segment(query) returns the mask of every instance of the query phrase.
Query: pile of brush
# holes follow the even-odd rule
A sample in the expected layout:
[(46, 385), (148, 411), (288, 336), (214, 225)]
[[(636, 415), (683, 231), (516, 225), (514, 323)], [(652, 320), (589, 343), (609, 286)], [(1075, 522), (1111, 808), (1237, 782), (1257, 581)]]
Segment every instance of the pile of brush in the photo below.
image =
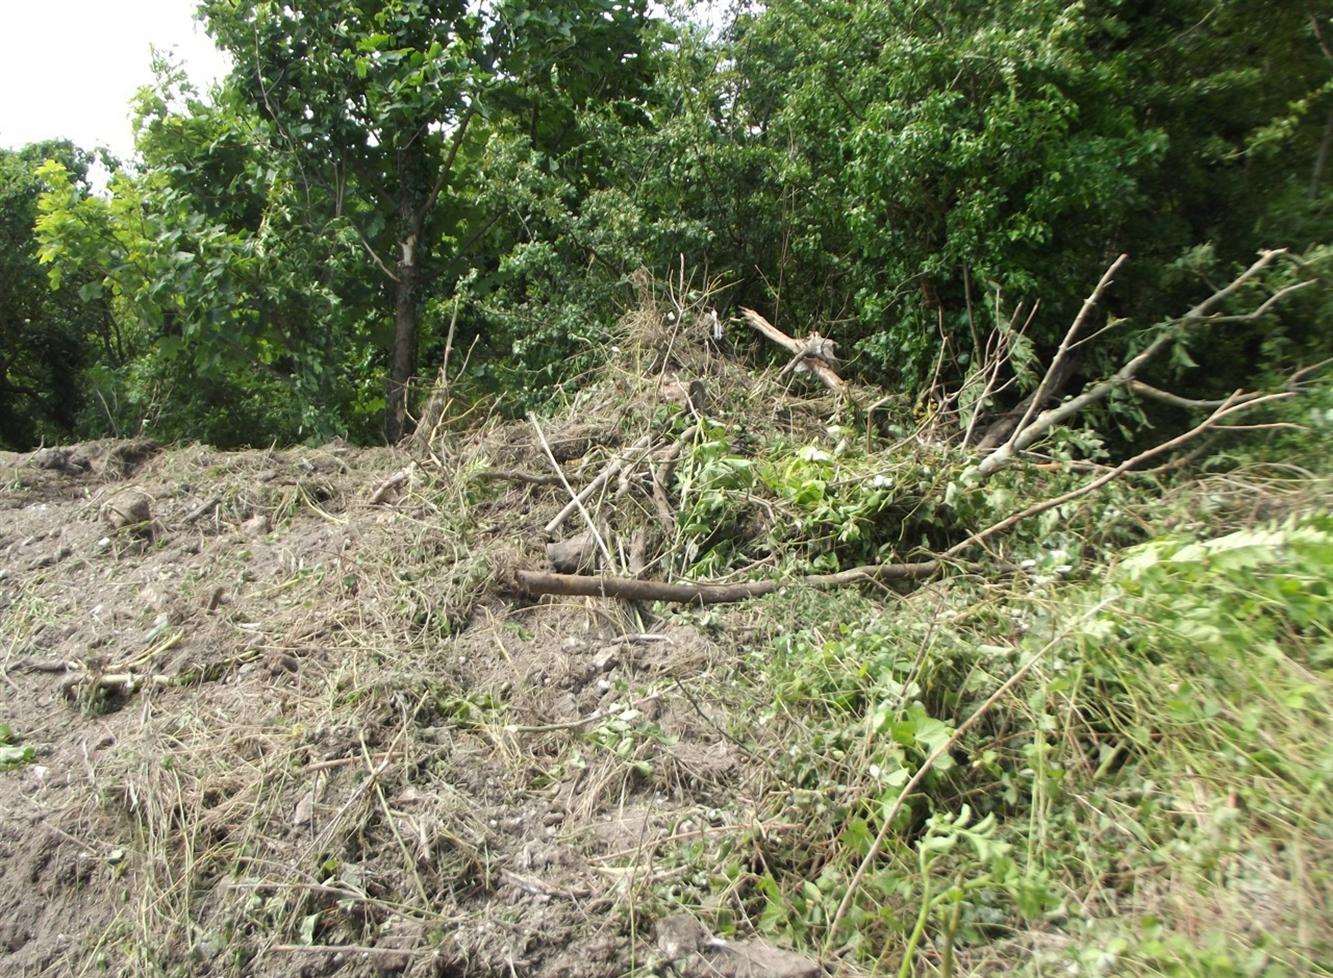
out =
[[(1179, 466), (1206, 436), (1235, 428), (1236, 415), (1297, 395), (1316, 367), (1295, 372), (1280, 391), (1238, 391), (1218, 401), (1191, 400), (1151, 387), (1138, 377), (1176, 338), (1224, 322), (1258, 318), (1305, 282), (1282, 289), (1239, 317), (1219, 310), (1284, 253), (1268, 250), (1237, 278), (1179, 317), (1161, 322), (1145, 347), (1107, 378), (1087, 384), (1075, 396), (1064, 396), (1084, 345), (1118, 323), (1095, 324), (1101, 301), (1127, 257), (1117, 258), (1089, 295), (1034, 389), (1009, 407), (998, 407), (1020, 382), (1013, 358), (1034, 315), (1020, 303), (984, 343), (959, 386), (947, 390), (938, 380), (912, 405), (896, 405), (909, 424), (890, 424), (896, 398), (844, 380), (833, 342), (817, 333), (793, 338), (751, 309), (725, 324), (713, 306), (716, 288), (691, 289), (683, 279), (660, 289), (641, 279), (639, 307), (624, 319), (606, 369), (554, 421), (537, 419), (476, 431), (453, 444), (439, 433), (448, 382), (443, 374), (418, 446), (423, 454), (376, 489), (371, 502), (389, 502), (423, 464), (448, 462), (485, 493), (502, 484), (528, 495), (540, 514), (545, 566), (533, 567), (531, 540), (516, 541), (521, 557), (500, 574), (507, 589), (526, 595), (603, 596), (631, 601), (703, 605), (747, 600), (795, 583), (821, 588), (922, 580), (956, 566), (1003, 572), (1008, 566), (993, 544), (1033, 518), (1064, 506), (1121, 478)], [(681, 498), (697, 488), (708, 447), (723, 428), (752, 442), (731, 464), (743, 468), (772, 449), (774, 439), (846, 437), (862, 430), (876, 460), (858, 473), (877, 485), (905, 448), (916, 458), (935, 458), (950, 477), (917, 487), (911, 505), (896, 509), (898, 516), (949, 506), (957, 517), (959, 493), (977, 495), (1002, 472), (1019, 479), (1058, 467), (1061, 478), (1027, 479), (1021, 505), (971, 508), (977, 523), (954, 522), (945, 532), (909, 532), (906, 522), (879, 535), (870, 561), (847, 564), (842, 557), (856, 548), (832, 546), (801, 564), (763, 558), (712, 566), (728, 579), (701, 580), (700, 554), (719, 533), (754, 534), (755, 527), (696, 525), (684, 533)], [(1191, 427), (1116, 464), (1043, 456), (1038, 449), (1084, 412), (1119, 393), (1169, 402), (1198, 416)], [(739, 361), (727, 332), (748, 328), (782, 351), (782, 366), (757, 373)], [(758, 504), (757, 522), (770, 525), (795, 516), (782, 512), (782, 491), (766, 501), (761, 483), (738, 477), (730, 489)]]

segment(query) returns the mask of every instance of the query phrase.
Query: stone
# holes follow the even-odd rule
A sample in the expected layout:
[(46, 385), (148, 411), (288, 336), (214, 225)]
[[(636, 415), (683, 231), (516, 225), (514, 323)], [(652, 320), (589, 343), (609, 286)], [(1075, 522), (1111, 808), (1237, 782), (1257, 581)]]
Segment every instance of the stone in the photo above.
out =
[(581, 534), (559, 541), (546, 544), (546, 550), (548, 559), (553, 569), (559, 573), (576, 573), (591, 568), (595, 560), (597, 551), (596, 540), (590, 529)]
[(150, 498), (146, 492), (135, 487), (130, 487), (116, 492), (103, 503), (100, 511), (103, 520), (114, 530), (126, 530), (141, 535), (151, 535), (152, 516)]
[(695, 919), (684, 913), (664, 918), (656, 927), (658, 950), (681, 978), (819, 978), (821, 970), (817, 962), (796, 953), (784, 950), (760, 939), (729, 941), (715, 937)]

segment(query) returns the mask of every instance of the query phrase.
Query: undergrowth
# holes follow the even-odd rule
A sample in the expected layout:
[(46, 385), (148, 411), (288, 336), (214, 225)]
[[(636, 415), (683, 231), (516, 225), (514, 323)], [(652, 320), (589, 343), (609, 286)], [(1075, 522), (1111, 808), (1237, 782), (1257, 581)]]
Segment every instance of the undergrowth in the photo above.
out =
[[(658, 894), (665, 903), (704, 909), (723, 930), (752, 928), (811, 951), (841, 949), (877, 973), (982, 974), (1023, 961), (1032, 974), (1058, 963), (1069, 974), (1276, 975), (1318, 973), (1328, 959), (1328, 791), (1333, 762), (1327, 706), (1333, 613), (1333, 519), (1313, 514), (1210, 537), (1205, 527), (1159, 536), (1126, 551), (1078, 566), (1029, 557), (1026, 575), (1002, 584), (961, 577), (886, 604), (850, 594), (783, 596), (747, 613), (768, 634), (728, 678), (728, 694), (737, 697), (730, 733), (764, 768), (754, 819), (774, 830), (712, 845), (697, 841), (674, 852), (689, 875)], [(949, 748), (898, 815), (885, 852), (859, 886), (835, 934), (829, 926), (887, 811), (925, 757), (1030, 655), (1038, 660), (1019, 687)]]

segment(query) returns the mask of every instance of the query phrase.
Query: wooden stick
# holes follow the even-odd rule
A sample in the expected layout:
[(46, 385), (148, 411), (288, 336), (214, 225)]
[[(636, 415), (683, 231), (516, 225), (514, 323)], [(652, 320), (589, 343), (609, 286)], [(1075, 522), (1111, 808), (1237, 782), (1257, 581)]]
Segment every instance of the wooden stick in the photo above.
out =
[(273, 952), (291, 953), (369, 955), (417, 955), (428, 953), (428, 948), (394, 948), (347, 944), (339, 945), (307, 945), (275, 944), (268, 949)]
[(222, 501), (222, 493), (218, 491), (193, 508), (184, 516), (183, 521), (184, 525), (190, 525), (209, 512)]
[(828, 389), (837, 393), (844, 391), (845, 383), (832, 367), (825, 361), (810, 355), (803, 344), (774, 326), (755, 310), (742, 307), (740, 311), (746, 322), (753, 328), (772, 342), (786, 350), (794, 357), (803, 358), (802, 362)]
[(662, 456), (657, 467), (652, 472), (651, 494), (656, 511), (664, 530), (669, 533), (675, 530), (676, 516), (671, 504), (669, 491), (680, 456), (685, 446), (699, 430), (699, 424), (695, 423), (684, 430)]
[(607, 567), (615, 567), (615, 562), (610, 550), (597, 526), (584, 506), (579, 494), (575, 493), (564, 475), (563, 471), (551, 451), (550, 446), (534, 415), (530, 415), (529, 419), (538, 437), (541, 446), (555, 473), (559, 478), (563, 487), (572, 498), (571, 503), (583, 517), (588, 528), (607, 562)]
[(625, 455), (619, 456), (606, 466), (590, 483), (577, 493), (561, 511), (547, 523), (544, 529), (547, 534), (552, 534), (575, 512), (579, 510), (585, 501), (607, 483), (612, 478), (616, 476), (633, 455), (647, 448), (652, 436), (646, 434), (636, 441)]
[(674, 603), (706, 605), (737, 602), (771, 593), (787, 586), (834, 587), (866, 582), (884, 582), (921, 579), (935, 573), (943, 565), (939, 559), (913, 563), (867, 565), (832, 574), (810, 575), (788, 579), (770, 579), (732, 584), (676, 583), (621, 577), (577, 575), (523, 570), (516, 571), (516, 580), (524, 592), (534, 595), (549, 594), (566, 596), (609, 597), (639, 601), (662, 601)]
[(520, 470), (488, 468), (477, 471), (474, 475), (480, 479), (498, 481), (510, 481), (538, 485), (559, 487), (564, 484), (561, 478), (555, 474), (532, 473)]

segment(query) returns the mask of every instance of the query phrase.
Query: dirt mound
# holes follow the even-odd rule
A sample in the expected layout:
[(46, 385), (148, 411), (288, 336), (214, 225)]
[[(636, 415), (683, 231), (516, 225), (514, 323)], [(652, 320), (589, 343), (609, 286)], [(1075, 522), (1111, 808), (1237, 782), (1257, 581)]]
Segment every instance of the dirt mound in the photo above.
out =
[[(714, 830), (706, 814), (738, 787), (735, 750), (712, 719), (679, 692), (719, 650), (691, 625), (646, 621), (605, 602), (523, 603), (496, 594), (491, 583), (506, 540), (532, 538), (555, 506), (518, 487), (488, 506), (485, 479), (462, 486), (403, 479), (390, 507), (367, 502), (405, 460), (386, 450), (215, 451), (199, 446), (164, 451), (145, 442), (106, 442), (3, 458), (0, 598), (6, 738), (17, 751), (0, 780), (0, 951), (5, 974), (223, 974), (603, 975), (626, 973), (654, 954), (639, 899), (653, 881), (653, 854), (664, 840)], [(495, 464), (537, 466), (537, 444), (508, 428), (490, 434)], [(551, 435), (566, 460), (601, 448), (607, 432), (590, 426)], [(449, 493), (474, 493), (472, 507), (450, 508)]]

